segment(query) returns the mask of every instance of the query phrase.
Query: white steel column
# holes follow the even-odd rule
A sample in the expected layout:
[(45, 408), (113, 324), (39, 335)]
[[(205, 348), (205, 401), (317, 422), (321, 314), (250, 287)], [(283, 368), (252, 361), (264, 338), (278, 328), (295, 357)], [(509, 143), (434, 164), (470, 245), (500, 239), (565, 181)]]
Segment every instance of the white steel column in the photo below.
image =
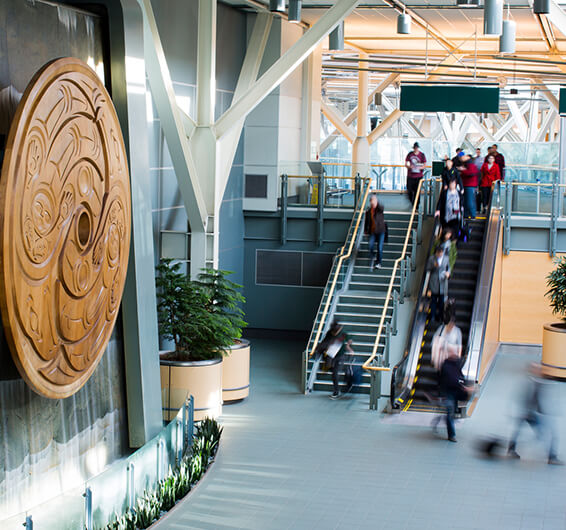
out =
[(566, 116), (560, 116), (559, 158), (559, 184), (566, 184)]
[(217, 0), (199, 0), (198, 17), (197, 73), (197, 86), (196, 93), (197, 113), (197, 125), (202, 126), (210, 126), (214, 121), (215, 91), (216, 67), (216, 24)]
[[(368, 65), (367, 61), (359, 61), (358, 79), (357, 136), (352, 147), (352, 176), (359, 174), (363, 177), (369, 174), (370, 166), (370, 150), (367, 136), (368, 130)], [(360, 52), (359, 59), (367, 59), (367, 54)]]

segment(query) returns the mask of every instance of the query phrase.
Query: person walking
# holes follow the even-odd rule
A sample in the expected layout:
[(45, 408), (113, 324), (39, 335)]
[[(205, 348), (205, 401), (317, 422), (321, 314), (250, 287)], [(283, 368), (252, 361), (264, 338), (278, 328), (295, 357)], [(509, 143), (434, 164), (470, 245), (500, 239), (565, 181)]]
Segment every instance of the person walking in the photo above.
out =
[[(327, 367), (329, 364), (332, 371), (333, 391), (330, 397), (332, 399), (337, 399), (342, 396), (339, 383), (339, 374), (343, 366), (346, 353), (354, 354), (352, 347), (351, 348), (352, 341), (340, 323), (334, 322), (329, 333), (328, 340), (328, 344), (325, 351)], [(351, 381), (347, 381), (348, 388), (351, 388)]]
[(420, 151), (420, 146), (418, 142), (415, 142), (413, 146), (413, 150), (406, 155), (405, 164), (407, 168), (407, 192), (409, 201), (413, 204), (415, 200), (418, 187), (420, 181), (423, 177), (425, 164), (426, 164), (426, 157), (422, 151)]
[(467, 154), (463, 161), (464, 165), (461, 171), (461, 176), (464, 188), (464, 217), (474, 219), (476, 216), (476, 192), (479, 182), (480, 172)]
[(486, 212), (489, 204), (491, 189), (494, 182), (501, 179), (501, 176), (499, 167), (495, 162), (495, 157), (493, 154), (489, 154), (486, 158), (486, 160), (481, 169), (481, 180), (480, 185), (482, 214)]
[(502, 181), (504, 181), (505, 175), (505, 159), (504, 155), (498, 152), (498, 148), (497, 144), (493, 144), (489, 150), (489, 154), (492, 154), (494, 157), (495, 163), (499, 166), (501, 178)]
[(459, 232), (462, 219), (463, 205), (463, 186), (459, 185), (457, 180), (453, 179), (448, 181), (447, 188), (442, 190), (436, 208), (435, 216), (440, 218), (443, 231), (450, 229), (454, 237), (458, 237)]
[(440, 371), (445, 360), (452, 354), (460, 358), (462, 353), (462, 333), (460, 329), (456, 324), (455, 310), (454, 301), (450, 301), (445, 304), (444, 319), (444, 324), (438, 328), (433, 337), (431, 345), (431, 362), (436, 371)]
[[(378, 200), (376, 195), (372, 194), (370, 198), (370, 205), (365, 214), (365, 222), (364, 231), (369, 237), (368, 243), (370, 255), (370, 270), (381, 269), (383, 249), (386, 232), (386, 225), (384, 215), (384, 207)], [(377, 261), (375, 249), (377, 243)]]
[[(440, 394), (445, 410), (446, 415), (447, 437), (450, 442), (457, 442), (455, 428), (454, 416), (458, 406), (458, 401), (465, 401), (469, 399), (472, 389), (465, 385), (464, 377), (461, 370), (461, 359), (457, 352), (457, 348), (451, 345), (447, 349), (447, 357), (441, 367), (439, 379), (439, 388)], [(433, 423), (433, 429), (435, 428)]]
[(445, 254), (443, 246), (438, 246), (435, 251), (434, 255), (429, 257), (425, 271), (429, 272), (428, 294), (431, 299), (431, 318), (438, 322), (442, 322), (444, 309), (444, 299), (448, 292), (448, 280), (450, 276), (450, 266), (448, 256)]
[(549, 388), (553, 383), (544, 379), (540, 363), (531, 363), (528, 369), (528, 375), (524, 387), (521, 405), (522, 409), (515, 428), (510, 440), (508, 448), (508, 457), (519, 459), (520, 457), (516, 450), (517, 442), (520, 432), (525, 422), (538, 432), (539, 439), (548, 438), (549, 447), (548, 450), (548, 464), (555, 465), (561, 465), (564, 463), (557, 458), (557, 438), (554, 423), (550, 413), (550, 405), (551, 401), (548, 396)]

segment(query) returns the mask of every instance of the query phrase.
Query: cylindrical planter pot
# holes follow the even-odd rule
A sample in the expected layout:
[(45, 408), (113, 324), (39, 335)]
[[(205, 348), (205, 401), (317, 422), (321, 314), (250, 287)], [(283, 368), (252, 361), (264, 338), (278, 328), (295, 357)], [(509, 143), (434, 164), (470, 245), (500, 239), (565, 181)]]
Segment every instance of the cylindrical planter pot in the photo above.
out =
[(553, 377), (566, 379), (566, 323), (552, 323), (543, 325), (542, 365), (542, 370), (544, 374)]
[(168, 422), (175, 417), (188, 395), (192, 395), (194, 399), (194, 421), (199, 421), (207, 417), (216, 418), (221, 415), (222, 401), (222, 358), (200, 361), (177, 361), (160, 359), (160, 366), (162, 397), (163, 419)]
[(248, 340), (242, 339), (237, 343), (233, 344), (229, 353), (223, 360), (222, 389), (222, 394), (223, 402), (227, 403), (241, 400), (245, 398), (249, 395), (250, 379), (250, 344)]

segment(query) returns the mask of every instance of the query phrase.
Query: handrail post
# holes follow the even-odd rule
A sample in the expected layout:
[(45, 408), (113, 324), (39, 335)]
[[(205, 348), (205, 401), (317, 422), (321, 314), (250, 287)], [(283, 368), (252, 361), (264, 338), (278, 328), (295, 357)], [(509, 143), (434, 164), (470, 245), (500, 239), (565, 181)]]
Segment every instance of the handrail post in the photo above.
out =
[(24, 521), (23, 525), (26, 529), (27, 530), (33, 530), (33, 524), (32, 515), (27, 515), (26, 518), (25, 523)]
[(361, 193), (361, 178), (359, 172), (356, 175), (354, 182), (354, 209), (356, 209)]
[(301, 383), (301, 388), (303, 389), (303, 393), (306, 394), (308, 393), (307, 388), (307, 383), (308, 377), (307, 379), (308, 367), (308, 346), (307, 344), (307, 349), (304, 350), (302, 357)]
[(390, 345), (392, 332), (391, 331), (391, 326), (390, 322), (387, 322), (386, 325), (385, 341), (384, 352), (384, 366), (388, 367), (389, 365), (390, 353)]
[[(518, 206), (518, 200), (519, 186), (514, 186), (513, 184), (511, 185), (512, 193), (511, 211), (516, 210), (517, 210)], [(514, 180), (513, 179), (512, 183), (516, 181)]]
[(423, 225), (424, 209), (424, 201), (420, 201), (419, 203), (418, 212), (417, 225), (417, 229), (418, 243), (422, 243), (422, 229)]
[[(381, 371), (372, 370), (370, 373), (370, 410), (377, 410), (379, 398), (381, 397)], [(383, 366), (382, 359), (382, 355), (377, 355), (371, 365), (376, 366), (380, 367)]]
[(411, 275), (411, 264), (410, 257), (406, 255), (405, 260), (406, 263), (405, 268), (406, 273), (405, 284), (405, 291), (404, 295), (407, 297), (410, 296), (410, 291), (411, 291), (410, 287)]
[(324, 212), (325, 192), (324, 187), (325, 183), (324, 174), (320, 174), (318, 177), (318, 197), (317, 220), (317, 246), (321, 246), (323, 241), (323, 220)]
[(392, 323), (392, 331), (393, 335), (397, 335), (398, 332), (398, 328), (397, 324), (398, 320), (399, 300), (399, 293), (397, 290), (393, 290), (393, 312), (391, 321)]
[(133, 462), (130, 462), (127, 467), (127, 489), (128, 507), (131, 511), (134, 507), (135, 503), (135, 466)]
[(555, 178), (552, 185), (552, 193), (551, 216), (550, 236), (549, 247), (549, 253), (551, 257), (554, 257), (556, 253), (557, 227), (557, 223), (559, 206), (558, 200), (559, 196), (559, 190), (558, 183)]
[(401, 304), (405, 303), (404, 302), (405, 286), (405, 262), (406, 261), (402, 260), (400, 266), (400, 295), (399, 299)]
[[(541, 186), (537, 186), (536, 189), (536, 213), (539, 214), (540, 212), (540, 194)], [(536, 182), (538, 185), (540, 182), (540, 180), (537, 175)]]
[(504, 224), (503, 251), (505, 255), (508, 255), (510, 251), (510, 222), (512, 210), (512, 182), (505, 182), (505, 203), (504, 220)]
[(413, 228), (412, 233), (412, 244), (411, 261), (411, 265), (413, 272), (416, 268), (417, 245), (417, 230)]
[(86, 487), (85, 492), (83, 495), (85, 499), (84, 503), (85, 517), (85, 530), (94, 530), (93, 521), (92, 498), (92, 491), (90, 487)]
[(288, 195), (288, 178), (287, 174), (282, 174), (281, 179), (281, 217), (280, 240), (282, 245), (286, 244), (287, 237), (287, 233)]

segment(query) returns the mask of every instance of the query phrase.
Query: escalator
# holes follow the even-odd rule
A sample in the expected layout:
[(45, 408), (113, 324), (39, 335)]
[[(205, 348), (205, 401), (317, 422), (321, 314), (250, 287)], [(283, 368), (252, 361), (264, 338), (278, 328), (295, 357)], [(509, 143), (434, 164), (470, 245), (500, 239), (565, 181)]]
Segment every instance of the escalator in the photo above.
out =
[[(489, 371), (483, 364), (492, 363), (492, 357), (486, 357), (482, 362), (482, 353), (487, 326), (490, 293), (498, 246), (500, 229), (499, 188), (492, 193), (492, 204), (488, 210), (487, 218), (480, 218), (469, 222), (471, 232), (468, 241), (458, 243), (458, 255), (448, 286), (448, 296), (455, 300), (456, 324), (462, 331), (463, 371), (468, 381), (478, 383), (480, 371), (483, 375)], [(437, 374), (431, 363), (431, 346), (433, 335), (440, 325), (430, 319), (429, 299), (427, 295), (429, 274), (425, 273), (422, 278), (417, 305), (412, 324), (407, 347), (401, 361), (393, 368), (391, 384), (391, 408), (402, 411), (433, 412), (437, 410)], [(432, 251), (433, 235), (429, 244), (429, 256)], [(440, 229), (435, 226), (434, 235)]]
[[(472, 232), (467, 242), (459, 242), (458, 247), (458, 256), (449, 282), (448, 297), (455, 300), (456, 318), (456, 324), (462, 332), (462, 339), (463, 351), (466, 351), (477, 283), (485, 230), (485, 219), (478, 219), (468, 222)], [(428, 312), (417, 369), (409, 399), (405, 405), (404, 410), (419, 410), (430, 411), (436, 408), (431, 404), (437, 396), (437, 374), (431, 363), (431, 350), (432, 338), (440, 324), (433, 321)]]

